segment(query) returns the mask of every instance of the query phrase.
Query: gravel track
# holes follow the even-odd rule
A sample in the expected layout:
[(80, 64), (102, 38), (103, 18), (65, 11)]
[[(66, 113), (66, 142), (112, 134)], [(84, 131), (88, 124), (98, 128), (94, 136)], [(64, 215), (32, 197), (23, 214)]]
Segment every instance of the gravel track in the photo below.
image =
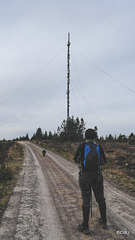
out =
[[(42, 157), (42, 148), (28, 142), (24, 142), (25, 160), (23, 170), (15, 188), (3, 217), (0, 228), (0, 239), (7, 240), (22, 240), (20, 239), (29, 240), (83, 240), (87, 239), (98, 240), (133, 239), (135, 235), (134, 224), (134, 214), (135, 204), (134, 199), (109, 184), (110, 183), (105, 182), (105, 196), (107, 200), (108, 225), (108, 229), (104, 230), (98, 225), (97, 220), (99, 216), (99, 210), (93, 196), (93, 217), (90, 221), (91, 236), (85, 236), (77, 231), (77, 225), (82, 221), (81, 204), (81, 194), (78, 185), (78, 169), (77, 165), (52, 152), (47, 150), (47, 157)], [(128, 231), (126, 232), (120, 232), (122, 231)]]

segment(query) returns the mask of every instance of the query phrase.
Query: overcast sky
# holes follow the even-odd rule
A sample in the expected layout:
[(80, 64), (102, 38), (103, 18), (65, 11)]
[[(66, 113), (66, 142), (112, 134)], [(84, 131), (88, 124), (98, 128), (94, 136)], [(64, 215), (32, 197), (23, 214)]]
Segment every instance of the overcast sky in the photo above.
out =
[(115, 135), (124, 134), (128, 136), (131, 132), (135, 132), (135, 23), (135, 0), (71, 0), (67, 1), (59, 0), (0, 0), (0, 109), (0, 139), (11, 139), (29, 134), (30, 138), (40, 126), (43, 132), (48, 131), (57, 131), (57, 127), (61, 125), (62, 121), (67, 118), (66, 98), (67, 78), (67, 50), (68, 32), (70, 33), (71, 43), (70, 51), (71, 55), (70, 64), (71, 64), (70, 89), (70, 116), (79, 117), (83, 117), (87, 128), (97, 126), (99, 136), (105, 136), (109, 134)]

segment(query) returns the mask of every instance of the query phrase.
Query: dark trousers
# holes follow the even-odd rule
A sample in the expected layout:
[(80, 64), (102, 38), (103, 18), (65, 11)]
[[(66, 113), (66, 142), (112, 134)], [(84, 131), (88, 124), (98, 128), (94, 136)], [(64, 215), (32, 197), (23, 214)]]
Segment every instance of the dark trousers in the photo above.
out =
[(91, 194), (92, 193), (91, 190), (93, 190), (94, 194), (94, 195), (99, 206), (101, 217), (103, 221), (106, 221), (106, 204), (104, 196), (103, 183), (103, 176), (100, 174), (84, 172), (80, 172), (79, 175), (79, 185), (81, 189), (83, 204), (82, 202), (82, 207), (85, 208), (90, 208), (90, 204)]

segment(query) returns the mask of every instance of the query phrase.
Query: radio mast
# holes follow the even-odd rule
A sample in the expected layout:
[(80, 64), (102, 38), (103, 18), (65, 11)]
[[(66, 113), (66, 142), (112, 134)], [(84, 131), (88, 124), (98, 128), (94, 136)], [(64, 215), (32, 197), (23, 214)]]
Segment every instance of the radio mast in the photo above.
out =
[(70, 33), (68, 33), (68, 37), (67, 50), (67, 121), (69, 118), (69, 105), (70, 107), (69, 95), (70, 91), (69, 91), (70, 77), (70, 43), (71, 45), (70, 40)]

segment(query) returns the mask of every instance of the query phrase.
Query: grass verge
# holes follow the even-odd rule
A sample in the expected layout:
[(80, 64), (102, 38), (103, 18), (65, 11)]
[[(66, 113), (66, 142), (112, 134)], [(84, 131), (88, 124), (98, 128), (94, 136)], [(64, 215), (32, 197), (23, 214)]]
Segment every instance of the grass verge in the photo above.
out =
[(9, 147), (8, 151), (8, 155), (5, 161), (5, 166), (4, 168), (0, 165), (0, 204), (0, 219), (6, 207), (9, 200), (9, 198), (12, 193), (17, 181), (19, 174), (22, 169), (23, 159), (24, 161), (23, 154), (23, 147), (19, 144), (15, 142), (13, 142), (13, 144)]

